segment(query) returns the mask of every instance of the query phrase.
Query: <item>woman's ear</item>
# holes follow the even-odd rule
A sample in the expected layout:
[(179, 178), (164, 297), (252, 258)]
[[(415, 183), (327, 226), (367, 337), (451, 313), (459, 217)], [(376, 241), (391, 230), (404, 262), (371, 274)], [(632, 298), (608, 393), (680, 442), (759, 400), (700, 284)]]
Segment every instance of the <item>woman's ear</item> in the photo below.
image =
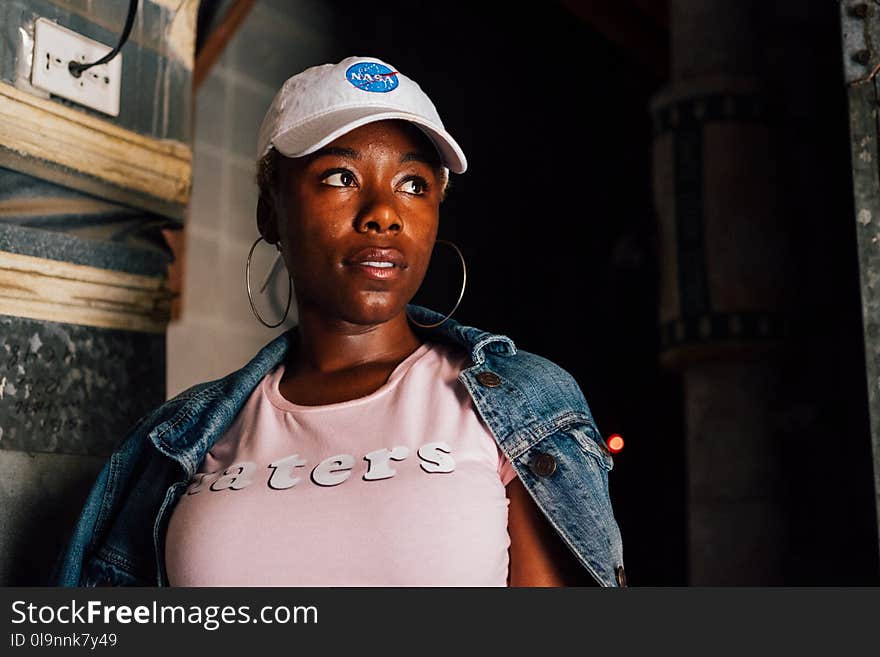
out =
[(261, 193), (258, 198), (257, 211), (257, 219), (258, 229), (264, 240), (271, 244), (275, 244), (279, 242), (279, 236), (275, 210), (273, 202)]

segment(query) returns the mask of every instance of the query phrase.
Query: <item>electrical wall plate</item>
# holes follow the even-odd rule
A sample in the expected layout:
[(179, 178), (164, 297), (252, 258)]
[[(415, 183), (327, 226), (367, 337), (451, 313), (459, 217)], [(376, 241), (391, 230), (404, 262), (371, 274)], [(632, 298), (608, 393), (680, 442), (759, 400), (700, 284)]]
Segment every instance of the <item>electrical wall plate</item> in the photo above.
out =
[(109, 46), (85, 37), (46, 18), (38, 18), (35, 23), (34, 49), (31, 85), (114, 117), (119, 115), (122, 62), (122, 52), (118, 53), (110, 62), (87, 69), (77, 79), (67, 67), (72, 60), (86, 63), (96, 61), (112, 50)]

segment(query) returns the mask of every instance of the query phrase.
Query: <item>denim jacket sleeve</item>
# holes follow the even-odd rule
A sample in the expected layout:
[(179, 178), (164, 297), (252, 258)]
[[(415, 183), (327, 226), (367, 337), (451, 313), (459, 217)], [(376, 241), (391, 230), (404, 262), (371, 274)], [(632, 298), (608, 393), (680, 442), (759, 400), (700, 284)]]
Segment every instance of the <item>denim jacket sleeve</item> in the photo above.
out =
[[(570, 373), (546, 358), (518, 349), (514, 356), (486, 354), (485, 359), (462, 373), (461, 377), (470, 391), (479, 412), (492, 431), (502, 451), (512, 464), (524, 486), (549, 522), (595, 580), (604, 587), (625, 586), (620, 530), (614, 517), (609, 491), (609, 473), (613, 466), (611, 453), (600, 433), (581, 389)], [(496, 376), (486, 377), (487, 371)]]
[(158, 463), (149, 446), (147, 435), (159, 418), (183, 400), (175, 398), (144, 415), (118, 444), (98, 475), (63, 550), (58, 555), (49, 582), (49, 586), (149, 586), (154, 584), (153, 578), (134, 565), (133, 556), (138, 554), (137, 550), (117, 549), (105, 539), (113, 529), (118, 534), (130, 534), (123, 545), (128, 545), (135, 536), (127, 522), (132, 519), (131, 507), (139, 500), (148, 502), (133, 491), (134, 485), (151, 468), (142, 466), (149, 462)]

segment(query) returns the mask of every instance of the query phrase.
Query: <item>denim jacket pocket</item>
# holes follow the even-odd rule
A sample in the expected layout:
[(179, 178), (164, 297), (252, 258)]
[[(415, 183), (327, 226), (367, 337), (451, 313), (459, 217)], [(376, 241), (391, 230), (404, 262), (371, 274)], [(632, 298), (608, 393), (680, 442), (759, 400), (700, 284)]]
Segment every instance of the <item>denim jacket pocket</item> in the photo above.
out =
[(606, 471), (610, 471), (613, 467), (613, 459), (610, 450), (595, 425), (588, 423), (578, 423), (563, 430), (563, 432), (571, 436), (580, 447), (586, 452), (595, 458)]

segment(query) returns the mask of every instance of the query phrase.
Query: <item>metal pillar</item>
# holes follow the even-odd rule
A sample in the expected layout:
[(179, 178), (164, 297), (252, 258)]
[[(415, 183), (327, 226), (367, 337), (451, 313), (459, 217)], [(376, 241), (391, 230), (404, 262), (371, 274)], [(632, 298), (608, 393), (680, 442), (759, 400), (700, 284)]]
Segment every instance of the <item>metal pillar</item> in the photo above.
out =
[(655, 203), (660, 222), (662, 272), (660, 318), (663, 365), (682, 372), (685, 393), (688, 467), (689, 583), (693, 585), (781, 584), (786, 543), (785, 518), (779, 482), (778, 438), (772, 416), (773, 403), (782, 395), (779, 356), (791, 328), (787, 311), (795, 280), (788, 225), (777, 207), (771, 134), (758, 78), (755, 14), (759, 2), (719, 0), (671, 0), (672, 82), (651, 100), (655, 127), (654, 168)]
[(878, 74), (880, 67), (880, 18), (877, 5), (869, 2), (848, 2), (840, 4), (844, 73), (847, 86), (850, 121), (850, 134), (858, 257), (859, 261), (865, 355), (873, 460), (875, 499), (879, 529), (880, 527), (880, 286), (880, 179), (878, 139), (878, 108), (880, 104), (880, 92)]

